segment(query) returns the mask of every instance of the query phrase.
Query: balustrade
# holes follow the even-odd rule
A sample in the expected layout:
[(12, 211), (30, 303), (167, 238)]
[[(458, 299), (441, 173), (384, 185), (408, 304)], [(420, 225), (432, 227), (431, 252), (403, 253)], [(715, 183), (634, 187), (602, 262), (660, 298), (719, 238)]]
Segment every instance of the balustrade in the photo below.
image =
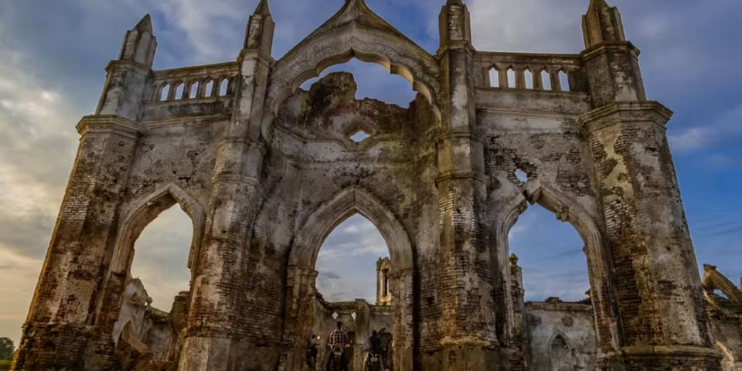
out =
[(235, 62), (213, 65), (158, 71), (154, 71), (154, 78), (150, 80), (150, 85), (149, 93), (145, 100), (149, 102), (172, 102), (202, 99), (206, 98), (217, 99), (224, 97), (231, 97), (234, 93), (236, 78), (239, 72), (239, 65)]
[(579, 55), (520, 54), (516, 53), (504, 53), (478, 52), (475, 57), (475, 81), (477, 87), (524, 90), (564, 92), (586, 92), (582, 76), (582, 65)]

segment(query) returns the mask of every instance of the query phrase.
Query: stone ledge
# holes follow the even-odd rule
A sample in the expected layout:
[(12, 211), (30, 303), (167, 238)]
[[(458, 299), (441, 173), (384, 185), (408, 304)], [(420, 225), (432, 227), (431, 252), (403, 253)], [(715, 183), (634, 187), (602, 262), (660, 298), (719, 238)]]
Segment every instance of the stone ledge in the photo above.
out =
[(83, 117), (76, 127), (77, 131), (83, 137), (90, 133), (110, 133), (124, 136), (135, 139), (141, 135), (146, 133), (146, 129), (139, 123), (120, 116), (110, 115), (94, 115)]
[(617, 102), (591, 111), (584, 114), (578, 118), (578, 123), (590, 132), (618, 124), (623, 123), (640, 122), (652, 121), (654, 124), (659, 125), (664, 129), (673, 115), (672, 111), (657, 101), (637, 101), (635, 102)]
[(587, 61), (607, 53), (623, 53), (627, 52), (631, 53), (633, 57), (638, 59), (641, 52), (638, 48), (631, 43), (622, 41), (620, 42), (605, 42), (598, 44), (587, 50), (583, 51), (580, 55), (583, 61)]

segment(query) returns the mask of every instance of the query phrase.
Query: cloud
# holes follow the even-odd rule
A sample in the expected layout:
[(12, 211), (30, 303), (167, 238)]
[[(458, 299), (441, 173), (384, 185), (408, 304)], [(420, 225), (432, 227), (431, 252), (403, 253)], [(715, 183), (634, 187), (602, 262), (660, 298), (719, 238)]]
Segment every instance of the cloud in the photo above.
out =
[(668, 136), (673, 150), (682, 153), (693, 152), (711, 147), (728, 146), (738, 146), (740, 141), (742, 141), (742, 104), (725, 113), (711, 122), (703, 122), (686, 129), (677, 134), (673, 133)]
[(341, 276), (336, 273), (329, 271), (325, 271), (320, 273), (323, 277), (332, 280), (337, 280), (341, 279)]

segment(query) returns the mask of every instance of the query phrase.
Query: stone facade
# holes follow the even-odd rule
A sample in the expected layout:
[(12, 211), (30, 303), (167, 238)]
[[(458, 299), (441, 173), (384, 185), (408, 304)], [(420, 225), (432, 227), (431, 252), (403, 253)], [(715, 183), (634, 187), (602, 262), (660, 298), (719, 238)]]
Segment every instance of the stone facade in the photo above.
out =
[[(266, 0), (262, 0), (247, 25), (244, 45), (235, 62), (162, 71), (151, 70), (157, 44), (148, 16), (126, 34), (119, 58), (108, 65), (108, 75), (96, 114), (82, 118), (77, 127), (82, 140), (12, 369), (36, 371), (51, 367), (92, 370), (117, 370), (113, 329), (119, 319), (136, 238), (159, 213), (177, 203), (194, 221), (189, 264), (192, 276), (178, 370), (302, 370), (308, 333), (314, 324), (315, 259), (326, 235), (341, 221), (358, 212), (376, 225), (389, 246), (392, 269), (394, 364), (396, 370), (516, 370), (527, 365), (507, 241), (508, 231), (529, 204), (539, 203), (576, 228), (585, 242), (596, 326), (596, 368), (603, 370), (721, 370), (722, 355), (716, 348), (666, 134), (671, 112), (659, 103), (646, 99), (638, 62), (639, 50), (625, 39), (618, 11), (603, 0), (592, 0), (584, 18), (585, 50), (579, 54), (519, 54), (476, 51), (472, 46), (469, 11), (461, 0), (447, 0), (440, 13), (440, 49), (431, 55), (371, 11), (363, 0), (347, 0), (336, 14), (278, 61), (271, 56), (274, 23)], [(372, 100), (354, 100), (355, 85), (348, 74), (331, 74), (305, 92), (297, 87), (327, 67), (354, 58), (379, 64), (410, 82), (418, 96), (408, 109)], [(348, 138), (360, 129), (372, 136), (359, 144)], [(516, 171), (527, 173), (527, 182), (517, 179)]]

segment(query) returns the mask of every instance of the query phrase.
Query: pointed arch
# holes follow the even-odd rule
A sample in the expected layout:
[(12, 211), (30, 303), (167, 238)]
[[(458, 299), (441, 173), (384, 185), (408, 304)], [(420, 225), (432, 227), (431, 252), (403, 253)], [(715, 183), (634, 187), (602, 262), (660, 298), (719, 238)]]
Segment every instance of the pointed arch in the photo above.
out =
[[(608, 342), (613, 349), (618, 349), (620, 342), (615, 304), (612, 294), (611, 283), (612, 268), (610, 262), (610, 255), (605, 244), (599, 216), (594, 215), (572, 198), (552, 186), (543, 184), (536, 178), (531, 178), (522, 187), (522, 192), (516, 193), (505, 205), (502, 212), (495, 217), (493, 230), (494, 238), (500, 251), (497, 256), (498, 272), (500, 282), (509, 282), (510, 273), (509, 254), (509, 231), (514, 226), (521, 214), (525, 212), (529, 204), (537, 204), (554, 213), (560, 221), (570, 223), (581, 237), (585, 245), (584, 250), (587, 259), (589, 279), (596, 321), (604, 321), (604, 325), (596, 324), (599, 339), (609, 338)], [(508, 318), (504, 325), (505, 336), (510, 336), (512, 329), (509, 324), (514, 320), (512, 304), (509, 299), (503, 302)], [(502, 288), (505, 292), (505, 297), (510, 297), (510, 284), (505, 284)], [(608, 329), (609, 333), (601, 333), (601, 329)]]
[(298, 233), (290, 253), (289, 264), (313, 270), (320, 250), (327, 236), (340, 224), (351, 216), (357, 213), (363, 216), (376, 226), (383, 237), (390, 251), (391, 261), (393, 270), (400, 272), (413, 269), (413, 254), (411, 242), (405, 229), (392, 212), (385, 207), (381, 201), (367, 191), (361, 188), (354, 187), (345, 189), (330, 200), (322, 205), (310, 215)]
[[(553, 371), (569, 371), (574, 369), (575, 360), (573, 354), (574, 350), (576, 349), (570, 338), (559, 329), (556, 329), (548, 343), (549, 350), (549, 358), (551, 369)], [(560, 355), (555, 353), (555, 346), (560, 339), (566, 348), (566, 354)], [(565, 368), (564, 365), (560, 365), (555, 361), (566, 361), (558, 359), (561, 356), (567, 358), (568, 363)]]
[(353, 58), (370, 63), (376, 63), (386, 68), (390, 73), (400, 75), (409, 81), (413, 89), (425, 96), (430, 103), (437, 117), (440, 118), (439, 106), (440, 96), (439, 67), (434, 57), (370, 10), (363, 0), (347, 0), (341, 10), (280, 59), (272, 70), (264, 111), (265, 116), (261, 126), (262, 136), (270, 138), (270, 126), (283, 101), (295, 93), (304, 82), (319, 75), (322, 71), (330, 66), (347, 62)]
[(205, 222), (205, 214), (203, 208), (197, 200), (185, 191), (173, 183), (169, 183), (146, 197), (134, 202), (130, 210), (122, 219), (117, 236), (110, 271), (117, 273), (123, 273), (131, 262), (134, 243), (147, 225), (151, 222), (162, 212), (168, 209), (177, 203), (190, 218), (193, 225), (193, 236), (189, 251), (188, 268), (193, 268), (193, 263), (198, 253)]

